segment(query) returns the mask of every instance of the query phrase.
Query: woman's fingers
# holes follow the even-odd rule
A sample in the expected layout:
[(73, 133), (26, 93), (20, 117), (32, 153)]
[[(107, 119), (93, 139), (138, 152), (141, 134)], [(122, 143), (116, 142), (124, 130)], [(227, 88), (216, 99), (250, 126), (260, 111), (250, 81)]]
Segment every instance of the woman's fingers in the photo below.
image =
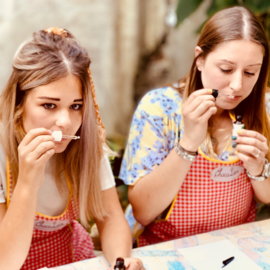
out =
[(140, 259), (136, 258), (126, 258), (125, 261), (125, 265), (126, 265), (128, 270), (145, 270), (144, 265), (143, 267), (143, 263)]
[(38, 136), (45, 135), (49, 135), (50, 137), (52, 133), (51, 131), (44, 128), (36, 128), (31, 130), (26, 134), (24, 138), (20, 144), (21, 146), (25, 146), (29, 144), (31, 142)]
[(215, 106), (213, 107), (208, 108), (206, 112), (202, 115), (201, 116), (199, 119), (200, 122), (204, 123), (208, 122), (208, 121), (212, 115), (216, 113), (217, 112), (217, 108)]
[(236, 144), (249, 145), (255, 147), (265, 152), (268, 152), (268, 147), (265, 140), (265, 142), (264, 142), (255, 138), (249, 137), (238, 137), (236, 141), (238, 143)]
[(21, 158), (24, 158), (28, 156), (28, 158), (38, 159), (41, 156), (47, 151), (54, 148), (54, 141), (52, 136), (50, 135), (40, 135), (36, 137), (35, 136), (33, 140), (26, 145), (20, 144), (18, 150), (19, 150), (19, 154)]
[[(195, 111), (202, 105), (205, 107), (215, 106), (215, 100), (213, 96), (209, 94), (209, 91), (208, 94), (204, 94), (193, 96), (191, 95), (185, 103), (184, 105), (186, 113), (191, 113)], [(199, 90), (200, 91), (195, 91), (197, 92), (201, 91)]]
[(44, 178), (44, 171), (46, 163), (55, 152), (54, 148), (55, 146), (53, 137), (51, 136), (51, 132), (43, 128), (37, 128), (29, 131), (24, 138), (20, 144), (18, 148), (19, 158), (19, 172), (18, 181), (22, 181), (23, 183), (32, 187), (33, 188), (39, 188)]
[[(48, 146), (50, 146), (54, 147), (54, 138), (50, 135), (42, 135), (35, 137), (27, 146), (28, 150), (32, 152), (36, 150), (40, 152), (41, 154), (46, 151), (47, 148), (48, 150)], [(40, 149), (37, 149), (38, 148)]]
[(236, 147), (238, 151), (246, 154), (247, 155), (251, 155), (256, 158), (259, 158), (261, 154), (262, 155), (264, 156), (268, 153), (269, 149), (267, 143), (267, 139), (262, 135), (255, 131), (247, 130), (241, 130), (241, 131), (238, 135), (237, 140), (236, 138), (237, 147)]
[(236, 141), (237, 145), (236, 146), (236, 150), (238, 151), (237, 155), (239, 159), (243, 162), (244, 166), (249, 172), (252, 175), (259, 175), (262, 173), (265, 162), (265, 157), (268, 151), (267, 139), (262, 135), (255, 131), (247, 130), (241, 130), (238, 134)]
[(267, 141), (267, 139), (261, 134), (255, 131), (251, 130), (241, 129), (243, 130), (238, 131), (238, 135), (237, 140), (239, 137), (239, 139), (248, 137), (251, 138), (256, 139), (262, 142), (266, 143)]
[(43, 142), (39, 144), (38, 145), (32, 152), (31, 154), (32, 154), (34, 158), (38, 159), (49, 151), (52, 150), (54, 150), (54, 142), (52, 141), (47, 141)]
[(200, 121), (200, 117), (204, 116), (204, 115), (209, 109), (213, 108), (215, 109), (211, 112), (216, 111), (216, 107), (214, 102), (211, 100), (205, 100), (201, 102), (200, 102), (196, 108), (189, 114), (191, 119), (193, 119), (195, 121)]
[[(28, 168), (28, 170), (33, 170), (36, 166), (43, 166), (54, 153), (54, 146), (55, 148), (54, 140), (49, 130), (42, 128), (38, 128), (29, 131), (24, 138), (18, 148), (20, 164), (22, 171), (23, 167)], [(25, 170), (24, 173), (28, 173)]]
[[(190, 95), (188, 99), (185, 103), (183, 107), (183, 117), (192, 121), (195, 122), (208, 120), (216, 111), (215, 99), (214, 98), (209, 91), (209, 89), (201, 89), (203, 90), (198, 90), (194, 92)], [(207, 112), (207, 116), (205, 115)]]
[(45, 152), (38, 158), (40, 162), (45, 163), (49, 160), (52, 155), (53, 157), (53, 155), (55, 152), (54, 148), (52, 149), (50, 149)]
[(184, 126), (185, 130), (184, 135), (182, 138), (182, 146), (187, 145), (189, 146), (189, 149), (197, 149), (204, 139), (207, 131), (208, 121), (211, 116), (216, 113), (217, 109), (215, 104), (215, 100), (211, 93), (208, 89), (202, 89), (194, 92), (190, 95), (183, 105), (182, 115), (183, 115)]
[(241, 153), (246, 155), (247, 156), (252, 157), (252, 159), (260, 158), (264, 157), (266, 153), (261, 150), (258, 148), (253, 146), (247, 145), (237, 145), (237, 149), (236, 150)]
[(251, 156), (241, 152), (238, 152), (237, 155), (238, 158), (243, 162), (244, 166), (249, 172), (252, 175), (259, 175), (262, 173), (264, 164), (265, 164), (265, 160), (264, 155), (261, 154), (260, 157), (256, 158), (255, 157), (251, 155)]
[(185, 103), (189, 105), (191, 103), (199, 97), (201, 96), (212, 97), (214, 101), (214, 98), (211, 93), (212, 93), (212, 90), (210, 89), (199, 89), (201, 90), (197, 90), (192, 93), (188, 98)]

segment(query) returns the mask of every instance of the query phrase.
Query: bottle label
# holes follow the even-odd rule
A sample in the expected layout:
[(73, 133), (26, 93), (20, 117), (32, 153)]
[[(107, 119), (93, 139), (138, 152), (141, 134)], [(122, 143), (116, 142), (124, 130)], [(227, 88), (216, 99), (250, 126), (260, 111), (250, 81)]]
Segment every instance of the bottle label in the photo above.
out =
[(244, 129), (244, 124), (233, 124), (233, 128), (232, 135), (233, 136), (237, 137), (238, 135), (237, 131), (243, 129)]

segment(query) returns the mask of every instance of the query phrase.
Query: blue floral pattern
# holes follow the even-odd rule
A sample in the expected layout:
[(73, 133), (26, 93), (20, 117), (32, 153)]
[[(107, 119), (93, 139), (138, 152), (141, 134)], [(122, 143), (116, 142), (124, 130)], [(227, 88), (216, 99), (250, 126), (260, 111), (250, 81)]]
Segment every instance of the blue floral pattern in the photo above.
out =
[(150, 172), (156, 167), (160, 165), (167, 156), (174, 146), (174, 143), (180, 139), (181, 133), (181, 109), (182, 99), (177, 91), (170, 87), (166, 87), (151, 91), (145, 95), (139, 104), (132, 121), (129, 138), (123, 160), (119, 177), (121, 179), (127, 184), (134, 184), (139, 179)]

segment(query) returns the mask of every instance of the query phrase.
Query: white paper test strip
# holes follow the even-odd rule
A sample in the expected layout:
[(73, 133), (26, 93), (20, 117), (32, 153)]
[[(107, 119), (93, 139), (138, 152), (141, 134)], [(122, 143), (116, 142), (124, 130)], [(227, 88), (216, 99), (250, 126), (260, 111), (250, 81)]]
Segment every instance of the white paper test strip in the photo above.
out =
[[(263, 270), (245, 254), (242, 252), (234, 245), (228, 240), (223, 240), (216, 242), (212, 243), (188, 248), (178, 249), (178, 250), (191, 265), (197, 270), (215, 270), (219, 269), (223, 270), (239, 270), (243, 269), (258, 270)], [(236, 258), (234, 260), (223, 268), (222, 269), (223, 263), (221, 262), (233, 256)]]

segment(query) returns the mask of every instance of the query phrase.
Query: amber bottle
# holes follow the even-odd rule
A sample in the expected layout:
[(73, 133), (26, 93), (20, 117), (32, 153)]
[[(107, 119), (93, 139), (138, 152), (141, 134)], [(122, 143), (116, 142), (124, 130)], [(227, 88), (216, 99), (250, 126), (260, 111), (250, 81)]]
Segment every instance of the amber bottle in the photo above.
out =
[(114, 267), (114, 270), (126, 270), (126, 268), (124, 264), (124, 259), (120, 257), (118, 259), (117, 257), (116, 264)]

